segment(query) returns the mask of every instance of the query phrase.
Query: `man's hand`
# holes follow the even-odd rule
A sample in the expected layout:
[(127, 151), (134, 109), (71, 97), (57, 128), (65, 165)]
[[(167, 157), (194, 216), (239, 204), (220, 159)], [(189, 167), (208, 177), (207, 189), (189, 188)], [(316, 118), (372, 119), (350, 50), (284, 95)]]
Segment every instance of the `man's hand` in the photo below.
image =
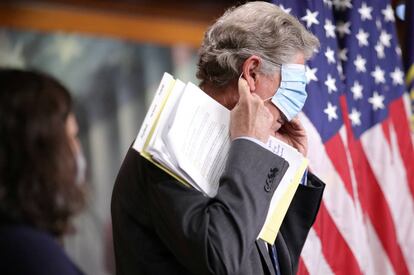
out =
[(265, 106), (263, 100), (258, 95), (250, 93), (249, 87), (246, 80), (241, 77), (238, 82), (239, 100), (236, 106), (231, 110), (230, 127), (230, 135), (232, 140), (239, 137), (251, 137), (259, 140), (266, 144), (270, 135), (273, 117), (269, 110)]
[(295, 148), (301, 153), (305, 156), (307, 155), (308, 146), (306, 132), (298, 118), (294, 118), (289, 122), (285, 122), (283, 126), (275, 133), (275, 137), (281, 140)]

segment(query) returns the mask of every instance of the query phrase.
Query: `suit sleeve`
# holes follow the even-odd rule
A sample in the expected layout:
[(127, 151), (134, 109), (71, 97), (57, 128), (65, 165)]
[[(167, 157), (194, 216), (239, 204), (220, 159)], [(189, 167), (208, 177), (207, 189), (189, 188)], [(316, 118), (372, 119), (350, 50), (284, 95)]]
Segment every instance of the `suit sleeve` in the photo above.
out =
[(174, 254), (178, 260), (194, 274), (237, 274), (242, 264), (248, 257), (264, 222), (272, 194), (278, 185), (288, 166), (287, 162), (251, 141), (239, 139), (232, 142), (225, 171), (220, 180), (220, 188), (215, 198), (206, 198), (197, 191), (185, 187), (176, 181), (172, 180), (151, 184), (149, 191), (152, 210), (152, 216), (156, 231), (165, 244)]

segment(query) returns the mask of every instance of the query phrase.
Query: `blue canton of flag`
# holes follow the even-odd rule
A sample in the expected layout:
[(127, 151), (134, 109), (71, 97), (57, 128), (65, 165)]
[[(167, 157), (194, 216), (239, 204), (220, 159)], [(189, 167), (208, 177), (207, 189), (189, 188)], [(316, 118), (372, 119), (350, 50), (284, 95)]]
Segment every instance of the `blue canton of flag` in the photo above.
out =
[(347, 88), (346, 94), (349, 116), (352, 124), (353, 132), (357, 137), (377, 123), (384, 121), (388, 116), (388, 106), (390, 102), (401, 96), (404, 92), (404, 76), (400, 59), (401, 51), (396, 42), (396, 36), (394, 24), (394, 12), (390, 4), (385, 1), (369, 1), (354, 0), (352, 4), (352, 9), (347, 9), (337, 5), (335, 16), (338, 22), (339, 40), (343, 61), (344, 80)]

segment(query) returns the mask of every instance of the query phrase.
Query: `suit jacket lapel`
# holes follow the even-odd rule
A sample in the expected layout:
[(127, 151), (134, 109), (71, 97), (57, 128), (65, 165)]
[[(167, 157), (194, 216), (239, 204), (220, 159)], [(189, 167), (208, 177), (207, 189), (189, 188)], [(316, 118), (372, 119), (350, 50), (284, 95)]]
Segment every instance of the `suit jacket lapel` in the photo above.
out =
[(270, 275), (276, 275), (275, 272), (273, 265), (271, 261), (269, 253), (266, 246), (267, 245), (264, 241), (260, 240), (256, 240), (256, 246), (257, 246), (262, 258), (266, 264), (266, 267)]

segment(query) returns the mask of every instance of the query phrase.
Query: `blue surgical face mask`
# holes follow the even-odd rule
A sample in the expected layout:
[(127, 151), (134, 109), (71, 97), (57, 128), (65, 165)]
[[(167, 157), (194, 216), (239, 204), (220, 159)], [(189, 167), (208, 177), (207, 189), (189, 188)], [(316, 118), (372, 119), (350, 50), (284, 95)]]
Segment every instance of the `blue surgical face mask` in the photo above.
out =
[(281, 81), (280, 86), (273, 97), (271, 98), (271, 102), (282, 112), (288, 121), (291, 121), (295, 117), (296, 117), (303, 107), (307, 97), (306, 89), (306, 81), (305, 66), (301, 64), (281, 64)]

